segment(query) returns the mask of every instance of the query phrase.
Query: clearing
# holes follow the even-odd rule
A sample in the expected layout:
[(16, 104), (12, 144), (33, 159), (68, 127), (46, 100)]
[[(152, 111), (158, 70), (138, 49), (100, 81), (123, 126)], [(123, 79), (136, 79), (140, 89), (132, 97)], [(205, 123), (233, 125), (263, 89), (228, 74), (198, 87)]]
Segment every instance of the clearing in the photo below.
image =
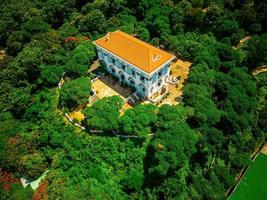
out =
[(123, 100), (132, 94), (132, 92), (129, 87), (122, 87), (120, 82), (116, 80), (110, 75), (104, 75), (106, 76), (101, 76), (100, 78), (93, 82), (92, 87), (95, 90), (97, 98), (101, 99), (105, 97), (117, 95), (121, 97)]
[[(100, 77), (92, 83), (92, 87), (97, 95), (85, 106), (90, 106), (96, 101), (105, 97), (116, 95), (120, 96), (124, 101), (128, 97), (132, 95), (133, 93), (129, 87), (122, 87), (122, 84), (111, 75), (105, 75)], [(178, 104), (181, 99), (182, 95), (182, 89), (188, 77), (189, 71), (192, 63), (178, 59), (176, 62), (172, 63), (170, 68), (172, 77), (179, 79), (179, 84), (177, 85), (168, 84), (168, 95), (160, 101), (157, 105), (168, 104), (174, 105)], [(84, 116), (81, 112), (82, 108), (78, 108), (69, 114), (70, 118), (80, 121), (84, 120)], [(98, 59), (88, 68), (91, 69), (87, 72), (95, 72), (100, 65)], [(129, 103), (125, 103), (120, 111), (121, 115), (127, 110), (132, 107)], [(150, 103), (149, 101), (145, 101), (142, 103)]]
[(267, 164), (267, 155), (263, 154), (264, 153), (259, 153), (255, 160), (251, 165), (232, 194), (228, 199), (231, 200), (261, 200), (266, 199), (267, 195), (267, 172), (266, 168)]

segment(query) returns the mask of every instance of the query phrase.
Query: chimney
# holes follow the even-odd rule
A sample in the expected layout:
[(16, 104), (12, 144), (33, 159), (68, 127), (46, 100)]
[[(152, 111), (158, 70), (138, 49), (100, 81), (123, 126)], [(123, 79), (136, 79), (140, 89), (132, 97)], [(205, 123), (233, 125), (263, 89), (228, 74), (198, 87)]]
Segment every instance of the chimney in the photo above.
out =
[(106, 38), (105, 42), (106, 41), (110, 40), (109, 39), (109, 33), (107, 33)]

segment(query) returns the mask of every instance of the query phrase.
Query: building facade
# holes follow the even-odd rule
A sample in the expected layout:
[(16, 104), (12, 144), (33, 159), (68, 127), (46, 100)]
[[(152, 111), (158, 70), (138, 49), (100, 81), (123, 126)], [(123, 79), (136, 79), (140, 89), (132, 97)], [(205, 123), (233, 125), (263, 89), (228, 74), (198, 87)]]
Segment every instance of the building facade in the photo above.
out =
[(104, 63), (108, 72), (115, 76), (121, 81), (136, 89), (140, 95), (149, 99), (159, 99), (163, 94), (167, 92), (167, 86), (168, 78), (170, 70), (170, 65), (175, 56), (167, 53), (142, 41), (135, 38), (120, 31), (115, 31), (96, 41), (94, 43), (96, 46), (99, 59)]

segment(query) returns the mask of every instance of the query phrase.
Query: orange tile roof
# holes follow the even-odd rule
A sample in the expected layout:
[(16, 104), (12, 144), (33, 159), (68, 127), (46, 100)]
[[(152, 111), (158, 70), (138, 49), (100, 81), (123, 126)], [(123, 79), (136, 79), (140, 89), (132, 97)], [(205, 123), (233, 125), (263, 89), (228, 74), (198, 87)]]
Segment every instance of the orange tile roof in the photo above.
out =
[(94, 43), (118, 56), (139, 68), (148, 73), (149, 73), (156, 69), (169, 60), (175, 56), (159, 49), (134, 37), (127, 34), (118, 30), (113, 32), (109, 33), (105, 36), (95, 41)]

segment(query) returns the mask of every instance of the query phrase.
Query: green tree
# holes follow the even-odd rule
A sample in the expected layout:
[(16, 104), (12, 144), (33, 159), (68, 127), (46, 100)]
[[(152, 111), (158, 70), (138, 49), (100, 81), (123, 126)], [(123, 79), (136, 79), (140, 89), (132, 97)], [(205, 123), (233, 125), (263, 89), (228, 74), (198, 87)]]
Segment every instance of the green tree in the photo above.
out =
[(86, 104), (88, 101), (89, 95), (90, 97), (91, 85), (90, 80), (86, 77), (81, 77), (74, 80), (64, 83), (60, 91), (60, 103), (63, 103), (68, 109), (72, 110), (76, 108), (78, 106)]
[(36, 122), (40, 122), (40, 121), (45, 119), (49, 119), (53, 112), (56, 112), (58, 101), (56, 97), (56, 93), (55, 90), (48, 90), (48, 89), (42, 91), (35, 96), (31, 105), (27, 109), (25, 114), (25, 118), (31, 121)]
[(38, 17), (34, 17), (30, 19), (22, 24), (21, 27), (22, 31), (24, 31), (25, 32), (28, 39), (32, 38), (32, 36), (41, 33), (48, 32), (50, 30), (50, 26), (45, 22), (44, 22), (42, 18)]
[(86, 15), (83, 17), (79, 23), (79, 30), (84, 33), (88, 33), (89, 32), (94, 33), (92, 32), (96, 31), (100, 33), (104, 33), (106, 29), (106, 22), (105, 17), (101, 11), (96, 9), (96, 10), (91, 11)]
[(119, 122), (123, 133), (129, 135), (135, 135), (139, 136), (144, 137), (151, 133), (153, 124), (155, 123), (157, 118), (156, 113), (156, 106), (151, 104), (147, 104), (149, 105), (139, 105), (132, 109), (127, 110), (119, 119)]
[(57, 66), (57, 65), (55, 66), (41, 66), (41, 71), (39, 79), (39, 83), (49, 87), (53, 87), (57, 86), (64, 72), (62, 66)]
[(248, 42), (247, 46), (243, 48), (247, 51), (247, 65), (249, 68), (250, 69), (254, 69), (252, 68), (258, 67), (262, 65), (267, 64), (267, 35), (266, 33), (259, 36), (253, 36)]
[(106, 97), (96, 102), (90, 107), (84, 108), (83, 112), (85, 116), (83, 123), (87, 128), (92, 129), (97, 129), (107, 131), (116, 130), (119, 128), (118, 119), (120, 114), (119, 111), (121, 108), (123, 104), (123, 100), (118, 96), (113, 96), (111, 97)]

